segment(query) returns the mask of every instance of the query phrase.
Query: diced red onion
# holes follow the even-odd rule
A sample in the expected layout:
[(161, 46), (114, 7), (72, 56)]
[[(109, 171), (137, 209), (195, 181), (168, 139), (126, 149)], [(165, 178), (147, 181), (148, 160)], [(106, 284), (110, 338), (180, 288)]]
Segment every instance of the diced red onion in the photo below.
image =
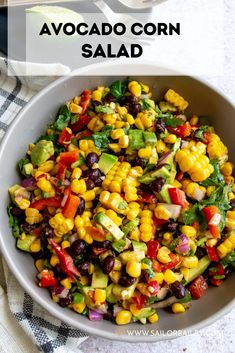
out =
[(218, 226), (219, 224), (221, 219), (221, 215), (218, 213), (217, 213), (213, 215), (209, 222), (209, 226), (210, 225)]
[(168, 157), (171, 153), (170, 151), (168, 152), (166, 152), (158, 161), (157, 165), (159, 166), (166, 163), (166, 161)]
[(181, 143), (181, 148), (187, 148), (187, 147), (189, 143), (188, 141), (182, 140)]
[(161, 288), (160, 288), (157, 294), (158, 299), (162, 300), (163, 299), (165, 298), (169, 290), (168, 287), (163, 287)]
[(79, 234), (76, 233), (72, 234), (69, 238), (69, 240), (71, 244), (78, 239), (78, 235)]
[(193, 196), (195, 200), (200, 201), (203, 199), (204, 199), (205, 195), (205, 191), (201, 190), (200, 188), (196, 188), (194, 192), (194, 195)]
[(171, 214), (171, 218), (178, 218), (180, 214), (181, 210), (182, 207), (179, 205), (172, 204), (168, 204), (163, 203), (158, 205), (161, 205), (168, 210)]
[(177, 250), (178, 252), (183, 254), (188, 252), (190, 250), (189, 241), (188, 237), (184, 234), (181, 234), (179, 237), (179, 242), (177, 246)]
[(177, 119), (178, 118), (184, 121), (184, 123), (187, 119), (187, 117), (183, 114), (179, 114), (181, 115), (177, 115)]
[(35, 190), (36, 186), (35, 183), (35, 179), (32, 177), (28, 177), (30, 178), (27, 178), (23, 180), (22, 179), (21, 186), (25, 188), (29, 191), (31, 191)]
[(60, 298), (66, 298), (68, 296), (69, 292), (69, 290), (63, 287), (62, 286), (62, 290), (61, 287), (57, 287), (56, 291), (55, 292), (56, 295)]
[(61, 202), (61, 207), (64, 207), (67, 201), (69, 195), (67, 194), (69, 193), (66, 193), (63, 198)]
[(99, 321), (103, 320), (103, 314), (97, 312), (97, 311), (90, 309), (89, 310), (89, 315), (88, 313), (89, 320), (94, 321)]
[(70, 185), (70, 181), (67, 179), (65, 179), (64, 184), (64, 185), (69, 186)]
[(114, 317), (116, 317), (118, 313), (122, 310), (122, 307), (118, 306), (119, 305), (114, 305), (113, 309), (113, 313)]

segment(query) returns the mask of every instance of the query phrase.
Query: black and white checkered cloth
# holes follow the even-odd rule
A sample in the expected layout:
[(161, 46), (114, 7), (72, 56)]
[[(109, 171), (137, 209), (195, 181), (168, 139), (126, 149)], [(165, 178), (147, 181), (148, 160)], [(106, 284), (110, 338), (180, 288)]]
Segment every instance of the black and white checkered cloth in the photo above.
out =
[[(88, 336), (83, 332), (73, 328), (48, 314), (43, 308), (33, 301), (31, 297), (22, 289), (14, 277), (10, 272), (5, 263), (3, 265), (9, 306), (11, 311), (25, 332), (32, 340), (39, 350), (48, 353), (64, 353), (81, 352), (78, 347)], [(16, 77), (8, 77), (6, 74), (8, 62), (4, 58), (0, 58), (0, 140), (18, 113), (36, 92), (36, 90), (31, 88), (25, 84), (24, 79), (20, 79)], [(48, 79), (37, 78), (34, 87), (38, 87), (38, 82), (40, 81), (39, 87), (48, 84)]]

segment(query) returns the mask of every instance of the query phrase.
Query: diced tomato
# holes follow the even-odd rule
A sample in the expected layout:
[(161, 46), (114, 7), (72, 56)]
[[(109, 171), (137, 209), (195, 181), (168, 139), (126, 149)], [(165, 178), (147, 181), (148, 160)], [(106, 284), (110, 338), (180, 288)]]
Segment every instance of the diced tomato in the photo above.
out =
[(132, 297), (133, 304), (134, 303), (137, 307), (138, 309), (142, 309), (145, 305), (147, 300), (147, 296), (144, 295), (140, 293)]
[(80, 106), (81, 106), (83, 110), (82, 109), (82, 114), (86, 111), (89, 105), (91, 97), (91, 91), (89, 90), (84, 90), (81, 95), (81, 99)]
[(49, 287), (53, 287), (57, 285), (58, 284), (58, 280), (54, 277), (54, 275), (51, 271), (45, 270), (43, 270), (40, 274), (41, 278), (39, 284), (40, 287), (44, 288)]
[(40, 199), (35, 201), (31, 203), (30, 207), (33, 208), (37, 209), (37, 210), (41, 211), (48, 207), (54, 207), (59, 208), (61, 204), (62, 198), (59, 196), (54, 196), (56, 197), (46, 198)]
[(160, 246), (159, 242), (154, 240), (151, 240), (147, 242), (147, 251), (146, 255), (150, 260), (151, 258), (151, 260), (155, 258), (157, 254), (157, 252)]
[(86, 230), (91, 236), (95, 241), (104, 242), (102, 241), (106, 240), (106, 236), (103, 230), (97, 228), (93, 226), (86, 226), (85, 228)]
[(156, 272), (161, 272), (162, 268), (160, 263), (156, 260), (153, 260), (152, 265), (153, 270)]
[(207, 132), (205, 132), (204, 135), (205, 141), (203, 141), (207, 144), (209, 144), (211, 140), (211, 133)]
[(146, 193), (141, 191), (140, 194), (140, 199), (139, 197), (138, 201), (150, 204), (155, 204), (157, 203), (157, 199), (155, 195)]
[(90, 130), (86, 129), (87, 130), (84, 130), (76, 134), (75, 139), (78, 140), (82, 139), (84, 137), (88, 137), (92, 135), (92, 132)]
[(189, 287), (189, 290), (191, 294), (194, 299), (200, 299), (205, 292), (208, 287), (208, 286), (204, 277), (201, 275), (194, 280)]
[(75, 133), (83, 129), (84, 127), (85, 129), (90, 121), (91, 121), (92, 117), (87, 115), (81, 115), (75, 123), (70, 125), (71, 131), (72, 129), (73, 133)]
[(223, 284), (223, 280), (221, 279), (210, 278), (210, 283), (213, 285), (218, 287)]
[(188, 202), (186, 199), (186, 197), (185, 192), (179, 189), (175, 188), (168, 188), (168, 192), (170, 196), (172, 203), (184, 207), (188, 206), (189, 203)]
[(57, 179), (57, 183), (58, 183), (57, 186), (59, 186), (59, 183), (58, 182), (61, 181), (63, 183), (65, 179), (65, 178), (67, 167), (65, 164), (59, 162), (58, 164)]
[(208, 256), (211, 261), (218, 262), (219, 260), (219, 259), (216, 248), (212, 247), (206, 247), (207, 252)]
[(219, 225), (217, 225), (209, 224), (213, 216), (217, 214), (220, 214), (220, 212), (217, 206), (208, 206), (203, 208), (203, 212), (206, 218), (210, 232), (214, 238), (218, 238), (220, 235)]
[(77, 196), (70, 193), (68, 196), (68, 197), (62, 212), (65, 217), (68, 218), (74, 218), (76, 214), (77, 210), (78, 207), (80, 202), (80, 198)]
[(72, 151), (64, 152), (60, 153), (60, 157), (59, 162), (60, 163), (64, 164), (65, 166), (69, 166), (73, 163), (77, 161), (79, 156), (79, 152), (78, 150), (74, 150)]
[(171, 262), (161, 265), (162, 270), (164, 271), (168, 269), (172, 269), (176, 267), (181, 261), (181, 257), (179, 255), (172, 253), (170, 253), (169, 256), (171, 258)]
[(157, 281), (154, 281), (152, 280), (148, 282), (147, 288), (149, 292), (152, 295), (150, 296), (155, 296), (157, 293), (159, 289), (159, 285)]
[(180, 126), (175, 127), (177, 128), (168, 127), (168, 131), (169, 130), (174, 133), (179, 137), (181, 138), (185, 138), (189, 136), (190, 136), (191, 132), (191, 128), (192, 129), (190, 124), (188, 123), (190, 122), (186, 122), (186, 123)]
[(71, 141), (72, 135), (73, 137), (72, 133), (69, 132), (67, 128), (64, 128), (61, 132), (58, 139), (58, 144), (63, 145), (61, 146), (67, 147), (68, 145)]

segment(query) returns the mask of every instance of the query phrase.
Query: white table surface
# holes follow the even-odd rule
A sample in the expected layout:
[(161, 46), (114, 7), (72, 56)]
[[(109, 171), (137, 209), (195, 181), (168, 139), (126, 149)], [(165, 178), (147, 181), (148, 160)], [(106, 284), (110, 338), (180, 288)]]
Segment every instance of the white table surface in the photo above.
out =
[[(94, 337), (88, 338), (79, 348), (85, 353), (96, 353), (100, 352), (105, 353), (127, 353), (131, 352), (140, 353), (148, 353), (159, 352), (170, 353), (174, 352), (197, 353), (205, 352), (210, 353), (234, 353), (235, 349), (235, 309), (212, 325), (192, 335), (161, 342), (148, 344), (149, 343), (132, 344), (121, 342), (116, 342)], [(221, 77), (207, 77), (206, 79), (222, 90), (228, 96), (235, 101), (235, 0), (224, 0), (225, 6), (225, 24), (224, 29), (225, 33), (225, 74)], [(192, 2), (192, 7), (195, 5), (195, 0), (185, 0)], [(179, 6), (185, 1), (178, 0)], [(174, 3), (175, 0), (168, 1)]]

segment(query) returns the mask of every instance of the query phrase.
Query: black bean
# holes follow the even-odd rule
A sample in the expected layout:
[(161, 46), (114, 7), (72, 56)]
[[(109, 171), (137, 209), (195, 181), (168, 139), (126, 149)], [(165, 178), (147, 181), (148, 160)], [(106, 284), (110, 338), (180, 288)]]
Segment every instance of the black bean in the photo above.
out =
[(77, 215), (82, 215), (83, 211), (84, 213), (85, 207), (85, 200), (81, 197), (80, 196), (80, 200), (77, 210)]
[(87, 261), (84, 262), (80, 264), (79, 263), (78, 269), (82, 275), (88, 275), (89, 273), (89, 264), (91, 264)]
[(93, 170), (88, 171), (86, 176), (90, 179), (95, 182), (96, 180), (102, 176), (101, 171), (97, 168), (95, 169), (91, 169)]
[(137, 115), (141, 110), (141, 105), (138, 103), (134, 103), (136, 104), (128, 104), (127, 108), (130, 113), (134, 115)]
[(184, 286), (178, 281), (175, 282), (170, 285), (170, 289), (173, 294), (177, 299), (181, 299), (185, 297), (186, 293), (186, 290)]
[(59, 305), (63, 307), (67, 307), (68, 305), (72, 303), (72, 297), (70, 293), (66, 296), (68, 297), (62, 298), (60, 298), (59, 301)]
[(233, 199), (231, 199), (230, 202), (230, 206), (233, 208), (235, 208), (235, 198)]
[(135, 160), (135, 164), (136, 166), (140, 166), (140, 167), (144, 168), (146, 164), (146, 160), (143, 158), (137, 157)]
[(86, 157), (86, 164), (90, 167), (92, 167), (94, 163), (97, 163), (99, 159), (98, 155), (94, 152), (90, 152)]
[(101, 105), (101, 102), (97, 101), (92, 101), (93, 107), (96, 107)]
[(49, 238), (53, 238), (55, 235), (54, 230), (48, 225), (46, 225), (42, 230), (42, 237), (45, 237), (46, 239)]
[(123, 273), (121, 278), (120, 278), (118, 283), (120, 283), (118, 284), (124, 287), (128, 287), (134, 284), (136, 280), (136, 278), (132, 277), (127, 274), (124, 273), (124, 275)]
[(165, 132), (166, 127), (165, 123), (162, 119), (158, 119), (156, 126), (156, 132), (160, 134)]
[(94, 182), (96, 187), (98, 187), (102, 186), (103, 180), (102, 178), (97, 178)]
[(228, 267), (227, 266), (224, 270), (225, 279), (227, 279), (232, 273), (232, 269)]
[(178, 224), (175, 222), (168, 221), (168, 222), (163, 225), (163, 230), (166, 232), (175, 232), (177, 229)]
[(29, 234), (39, 225), (34, 226), (36, 225), (30, 225), (30, 224), (26, 222), (22, 224), (21, 227), (24, 233)]
[(90, 179), (86, 179), (85, 182), (86, 182), (86, 186), (87, 190), (90, 190), (94, 189), (95, 185), (95, 183)]
[(113, 255), (109, 255), (105, 257), (101, 264), (102, 269), (105, 274), (109, 274), (113, 269), (115, 261), (115, 259)]
[(24, 210), (21, 210), (21, 209), (17, 207), (13, 207), (11, 210), (11, 214), (14, 216), (18, 216), (24, 214)]
[(79, 240), (75, 240), (71, 245), (69, 249), (70, 255), (74, 258), (76, 258), (78, 256), (85, 250), (86, 244), (83, 240), (77, 239)]
[(203, 248), (199, 247), (198, 247), (195, 253), (195, 254), (198, 258), (199, 259), (200, 259), (206, 255), (206, 252)]
[(164, 185), (165, 183), (165, 179), (162, 177), (157, 177), (151, 184), (151, 189), (156, 192), (159, 193)]
[(103, 317), (104, 320), (112, 321), (113, 319), (113, 315), (111, 311), (106, 311), (108, 312), (104, 314)]
[(103, 248), (108, 249), (112, 246), (111, 245), (110, 241), (106, 240), (102, 242), (95, 241), (93, 242), (93, 246), (97, 248)]

